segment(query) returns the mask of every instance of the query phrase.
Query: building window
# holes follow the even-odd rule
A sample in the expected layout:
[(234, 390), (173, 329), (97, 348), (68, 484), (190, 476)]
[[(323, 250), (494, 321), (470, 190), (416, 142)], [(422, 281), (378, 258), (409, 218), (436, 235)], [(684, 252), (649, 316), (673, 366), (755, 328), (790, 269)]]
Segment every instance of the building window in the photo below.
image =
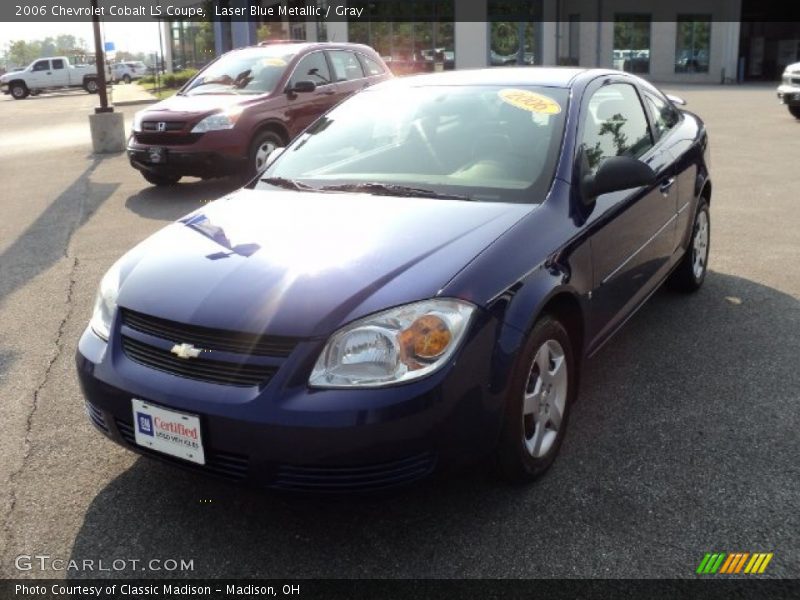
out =
[(568, 64), (575, 66), (579, 65), (580, 51), (580, 14), (569, 14), (568, 41)]
[(675, 73), (681, 73), (692, 72), (705, 73), (709, 71), (710, 40), (711, 26), (711, 15), (678, 15), (677, 26)]
[(377, 51), (395, 75), (455, 68), (454, 14), (455, 10), (454, 0), (417, 0), (406, 2), (370, 2), (366, 0), (348, 0), (348, 6), (365, 9), (362, 17), (348, 19), (348, 41), (369, 45)]
[(489, 62), (490, 66), (526, 65), (541, 64), (540, 39), (540, 31), (542, 16), (542, 0), (533, 1), (521, 0), (488, 0), (488, 19), (490, 23)]
[(643, 74), (649, 73), (650, 61), (651, 21), (651, 15), (635, 14), (616, 14), (614, 28), (613, 65), (614, 69)]

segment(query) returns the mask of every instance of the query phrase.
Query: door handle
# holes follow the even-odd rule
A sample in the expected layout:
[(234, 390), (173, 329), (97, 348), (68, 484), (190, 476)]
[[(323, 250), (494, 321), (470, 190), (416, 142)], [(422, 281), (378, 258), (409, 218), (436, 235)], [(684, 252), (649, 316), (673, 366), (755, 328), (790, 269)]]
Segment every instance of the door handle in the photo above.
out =
[(659, 189), (662, 194), (667, 195), (670, 189), (675, 183), (675, 177), (671, 177), (661, 182)]
[(324, 95), (332, 95), (336, 92), (333, 90), (332, 90), (328, 89), (330, 90), (325, 90), (321, 93)]

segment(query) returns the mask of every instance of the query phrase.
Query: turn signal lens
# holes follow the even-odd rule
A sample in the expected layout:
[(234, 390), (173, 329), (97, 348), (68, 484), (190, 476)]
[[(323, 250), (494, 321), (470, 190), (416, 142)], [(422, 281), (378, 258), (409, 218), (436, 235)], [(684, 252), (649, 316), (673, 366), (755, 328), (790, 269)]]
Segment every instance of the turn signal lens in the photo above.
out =
[(425, 315), (416, 320), (411, 326), (400, 334), (400, 342), (405, 353), (424, 360), (436, 359), (443, 354), (452, 340), (452, 334), (446, 322), (437, 315)]

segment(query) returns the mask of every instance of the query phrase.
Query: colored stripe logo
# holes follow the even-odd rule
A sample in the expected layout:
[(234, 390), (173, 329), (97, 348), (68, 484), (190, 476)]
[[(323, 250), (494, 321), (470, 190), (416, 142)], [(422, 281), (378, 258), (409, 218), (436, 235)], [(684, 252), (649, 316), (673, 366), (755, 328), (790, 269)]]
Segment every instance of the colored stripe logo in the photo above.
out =
[(761, 574), (765, 572), (767, 566), (774, 556), (774, 553), (743, 553), (706, 553), (697, 568), (696, 573), (704, 575), (709, 574)]

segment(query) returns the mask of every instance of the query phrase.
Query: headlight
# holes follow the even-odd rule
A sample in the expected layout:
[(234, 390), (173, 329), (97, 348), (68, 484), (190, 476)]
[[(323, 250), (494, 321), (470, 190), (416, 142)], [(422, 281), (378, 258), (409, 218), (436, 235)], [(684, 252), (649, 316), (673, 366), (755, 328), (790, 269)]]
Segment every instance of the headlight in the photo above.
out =
[(116, 262), (103, 277), (100, 284), (95, 302), (92, 318), (90, 322), (90, 326), (94, 333), (104, 340), (109, 341), (111, 326), (117, 306), (117, 299), (120, 282), (120, 268)]
[(457, 349), (466, 333), (475, 306), (464, 301), (452, 299), (432, 299), (395, 308), (353, 322), (331, 336), (316, 363), (309, 380), (309, 386), (321, 388), (377, 387), (407, 382), (429, 375), (443, 366)]
[(234, 127), (241, 113), (240, 109), (230, 110), (223, 113), (217, 113), (206, 117), (196, 124), (191, 131), (193, 133), (203, 133), (211, 131), (224, 130), (230, 129)]
[(140, 111), (135, 113), (132, 126), (133, 131), (138, 133), (142, 131), (141, 126), (144, 115), (144, 111)]

